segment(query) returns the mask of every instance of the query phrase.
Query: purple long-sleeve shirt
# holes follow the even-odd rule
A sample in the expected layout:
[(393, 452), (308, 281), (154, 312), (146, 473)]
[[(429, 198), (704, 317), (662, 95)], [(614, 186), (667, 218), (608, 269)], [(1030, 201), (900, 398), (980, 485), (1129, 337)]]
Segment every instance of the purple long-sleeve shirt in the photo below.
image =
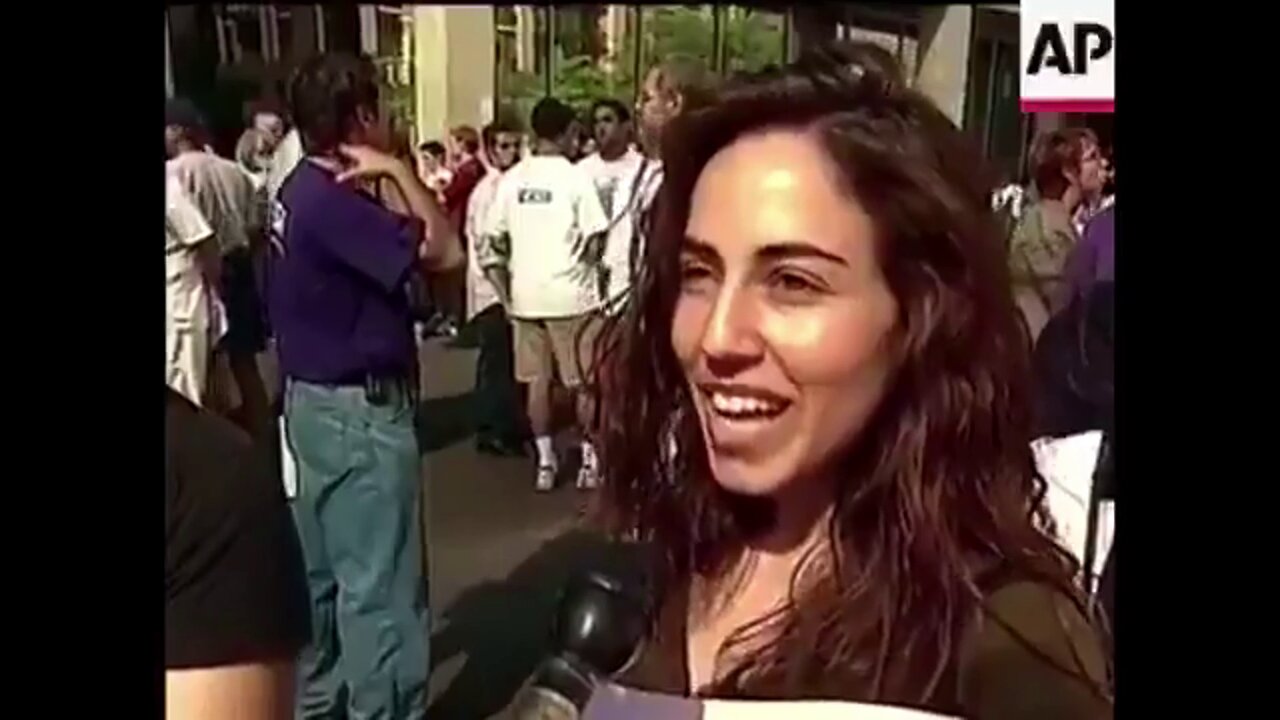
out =
[(1113, 204), (1093, 217), (1086, 227), (1083, 237), (1074, 249), (1066, 268), (1066, 280), (1072, 297), (1077, 297), (1095, 283), (1102, 281), (1113, 281), (1115, 277), (1115, 208)]
[(360, 382), (366, 375), (404, 375), (413, 369), (415, 348), (406, 282), (417, 258), (417, 243), (423, 232), (421, 221), (391, 212), (366, 195), (336, 182), (331, 173), (304, 159), (280, 189), (273, 225), (273, 245), (278, 246), (270, 264), (269, 309), (278, 342), (281, 371), (288, 377), (310, 382), (338, 384)]

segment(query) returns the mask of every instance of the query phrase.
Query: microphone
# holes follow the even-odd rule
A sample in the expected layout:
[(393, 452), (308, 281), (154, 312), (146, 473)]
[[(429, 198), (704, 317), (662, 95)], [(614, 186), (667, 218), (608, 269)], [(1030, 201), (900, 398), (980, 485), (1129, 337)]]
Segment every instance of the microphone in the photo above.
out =
[(592, 572), (572, 580), (562, 593), (553, 622), (551, 652), (536, 670), (529, 686), (520, 693), (512, 707), (511, 719), (516, 720), (580, 720), (583, 711), (599, 683), (624, 670), (636, 657), (648, 625), (647, 604), (640, 593), (629, 587), (614, 574)]

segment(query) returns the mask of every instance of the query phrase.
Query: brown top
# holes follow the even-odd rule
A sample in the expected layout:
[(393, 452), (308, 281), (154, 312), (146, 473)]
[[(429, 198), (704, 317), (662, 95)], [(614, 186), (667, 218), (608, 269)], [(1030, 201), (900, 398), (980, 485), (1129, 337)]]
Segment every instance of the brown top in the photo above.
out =
[[(919, 707), (924, 710), (979, 720), (1091, 720), (1113, 717), (1112, 707), (1080, 679), (1061, 669), (1081, 667), (1101, 685), (1105, 685), (1106, 661), (1097, 635), (1071, 601), (1044, 585), (1018, 581), (1003, 586), (988, 597), (986, 618), (964, 633), (956, 663), (948, 671), (935, 699)], [(617, 680), (623, 685), (651, 691), (684, 696), (690, 695), (686, 648), (684, 601), (670, 603), (676, 611), (665, 613), (652, 637), (633, 666)], [(791, 699), (835, 698), (830, 690), (816, 690), (812, 696)], [(850, 701), (872, 701), (868, 698), (838, 697)]]

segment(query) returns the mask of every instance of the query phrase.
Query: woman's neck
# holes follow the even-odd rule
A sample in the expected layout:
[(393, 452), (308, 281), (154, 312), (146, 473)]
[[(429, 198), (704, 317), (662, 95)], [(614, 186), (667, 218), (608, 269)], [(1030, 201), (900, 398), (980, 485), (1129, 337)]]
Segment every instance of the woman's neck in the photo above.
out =
[(749, 595), (759, 595), (749, 589), (762, 586), (781, 590), (785, 594), (795, 573), (810, 554), (824, 546), (830, 535), (830, 521), (834, 508), (828, 495), (809, 492), (782, 494), (774, 497), (773, 522), (768, 530), (747, 540), (716, 576), (702, 578), (703, 610), (715, 611), (738, 603), (744, 590)]

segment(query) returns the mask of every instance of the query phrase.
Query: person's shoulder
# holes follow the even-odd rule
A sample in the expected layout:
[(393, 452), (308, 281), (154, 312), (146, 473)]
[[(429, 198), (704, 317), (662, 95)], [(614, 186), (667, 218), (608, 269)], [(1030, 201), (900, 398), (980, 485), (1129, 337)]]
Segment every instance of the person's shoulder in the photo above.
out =
[(166, 433), (167, 461), (174, 463), (177, 470), (207, 462), (230, 471), (231, 461), (251, 451), (253, 446), (248, 436), (230, 421), (195, 405), (185, 397), (171, 389), (167, 389), (165, 425)]
[(960, 700), (972, 716), (986, 718), (1034, 718), (1071, 720), (1112, 716), (1110, 702), (1106, 697), (1108, 684), (1107, 664), (1101, 637), (1076, 600), (1049, 584), (1028, 580), (1012, 580), (992, 589), (984, 599), (981, 618), (966, 632), (960, 647), (959, 680)]
[(279, 200), (293, 213), (312, 210), (321, 211), (334, 208), (352, 200), (356, 193), (349, 188), (339, 185), (329, 173), (304, 158), (297, 165), (284, 182), (279, 191)]

